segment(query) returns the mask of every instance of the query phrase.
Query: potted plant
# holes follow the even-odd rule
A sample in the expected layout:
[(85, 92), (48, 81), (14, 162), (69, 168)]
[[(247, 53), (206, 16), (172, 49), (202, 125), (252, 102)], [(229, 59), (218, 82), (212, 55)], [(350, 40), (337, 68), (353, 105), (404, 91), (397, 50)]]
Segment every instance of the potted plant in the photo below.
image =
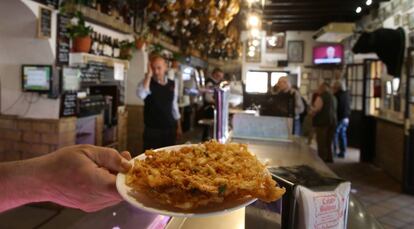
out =
[(142, 47), (152, 39), (152, 35), (148, 26), (146, 26), (141, 30), (140, 34), (139, 32), (135, 38), (135, 44), (137, 49), (142, 49)]
[(84, 15), (79, 11), (75, 13), (75, 17), (73, 18), (72, 19), (67, 29), (67, 31), (71, 39), (72, 39), (73, 49), (74, 52), (84, 52), (88, 53), (90, 51), (92, 39), (91, 40), (91, 35), (93, 31), (92, 27), (88, 26), (85, 25)]
[(132, 57), (132, 52), (136, 47), (135, 42), (133, 41), (124, 40), (120, 42), (120, 58), (123, 59), (130, 60)]

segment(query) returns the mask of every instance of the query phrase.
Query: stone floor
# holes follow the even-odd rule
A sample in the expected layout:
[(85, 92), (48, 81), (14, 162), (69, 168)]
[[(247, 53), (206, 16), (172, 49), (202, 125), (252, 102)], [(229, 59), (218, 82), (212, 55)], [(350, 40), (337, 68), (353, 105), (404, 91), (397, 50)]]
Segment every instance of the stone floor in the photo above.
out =
[(414, 228), (414, 196), (402, 194), (400, 184), (379, 168), (371, 164), (365, 163), (359, 163), (359, 152), (356, 150), (350, 149), (345, 159), (335, 159), (335, 163), (328, 165), (338, 175), (352, 182), (352, 188), (351, 192), (362, 202), (370, 213), (374, 215), (381, 224), (386, 228)]

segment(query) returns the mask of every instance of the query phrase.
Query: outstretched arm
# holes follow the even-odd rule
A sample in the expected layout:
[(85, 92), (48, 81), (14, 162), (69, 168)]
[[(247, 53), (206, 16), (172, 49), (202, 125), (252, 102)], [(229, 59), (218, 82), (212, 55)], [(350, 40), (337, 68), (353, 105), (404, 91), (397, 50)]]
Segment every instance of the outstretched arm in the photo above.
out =
[(50, 201), (67, 207), (78, 208), (85, 211), (95, 211), (118, 203), (121, 199), (116, 190), (115, 184), (116, 172), (127, 172), (131, 166), (126, 160), (131, 158), (128, 152), (119, 153), (113, 149), (88, 145), (76, 145), (74, 146), (66, 147), (44, 156), (27, 160), (12, 162), (0, 163), (0, 185), (1, 189), (0, 202), (0, 212), (20, 206), (28, 203), (37, 202)]

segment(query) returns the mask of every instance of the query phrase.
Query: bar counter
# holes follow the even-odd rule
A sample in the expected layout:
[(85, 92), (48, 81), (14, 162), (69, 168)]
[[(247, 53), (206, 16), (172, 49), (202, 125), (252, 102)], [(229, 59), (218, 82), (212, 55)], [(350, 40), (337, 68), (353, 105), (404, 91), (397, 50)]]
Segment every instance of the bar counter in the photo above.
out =
[[(146, 213), (134, 208), (123, 202), (118, 205), (103, 210), (99, 212), (88, 214), (75, 223), (72, 228), (104, 228), (120, 228), (124, 229), (135, 228), (163, 228), (174, 229), (178, 228), (183, 229), (197, 227), (197, 229), (212, 228), (218, 229), (225, 228), (254, 228), (248, 225), (252, 225), (256, 228), (280, 228), (280, 217), (269, 218), (269, 214), (261, 214), (257, 215), (253, 218), (247, 214), (249, 212), (245, 208), (219, 216), (200, 218), (172, 218)], [(281, 142), (233, 139), (234, 142), (248, 143), (250, 151), (256, 154), (262, 162), (266, 162), (271, 166), (281, 166), (308, 165), (324, 173), (331, 175), (335, 175), (317, 155), (315, 151), (299, 139), (295, 139), (291, 142)], [(382, 228), (376, 220), (367, 212), (359, 201), (351, 194), (349, 206), (348, 227), (353, 229), (362, 228), (366, 229), (375, 228)]]

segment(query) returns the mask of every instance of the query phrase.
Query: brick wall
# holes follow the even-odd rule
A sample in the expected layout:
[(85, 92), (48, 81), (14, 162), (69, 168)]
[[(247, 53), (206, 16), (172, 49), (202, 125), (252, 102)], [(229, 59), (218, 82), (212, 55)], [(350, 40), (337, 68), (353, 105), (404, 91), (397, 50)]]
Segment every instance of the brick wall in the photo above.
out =
[(75, 144), (76, 138), (76, 118), (65, 118), (57, 120), (37, 119), (19, 118), (15, 116), (0, 116), (0, 161), (10, 161), (30, 158), (43, 155), (52, 152), (61, 147)]

